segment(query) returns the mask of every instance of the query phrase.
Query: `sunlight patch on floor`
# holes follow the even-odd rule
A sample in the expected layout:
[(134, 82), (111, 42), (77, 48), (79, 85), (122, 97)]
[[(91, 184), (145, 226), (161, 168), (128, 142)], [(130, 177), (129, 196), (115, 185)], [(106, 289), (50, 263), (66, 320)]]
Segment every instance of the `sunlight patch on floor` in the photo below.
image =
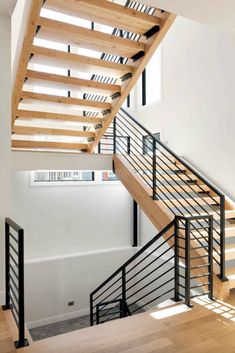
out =
[(163, 309), (162, 309), (158, 311), (154, 312), (151, 313), (150, 316), (157, 320), (174, 316), (188, 311), (190, 311), (192, 310), (185, 305), (183, 304), (179, 305), (177, 305)]
[(212, 301), (205, 297), (206, 298), (203, 297), (199, 298), (195, 298), (194, 301), (196, 303), (202, 306), (203, 306), (209, 310), (210, 310), (217, 314), (221, 315), (222, 317), (234, 322), (235, 322), (235, 307), (229, 304), (219, 300), (213, 301)]

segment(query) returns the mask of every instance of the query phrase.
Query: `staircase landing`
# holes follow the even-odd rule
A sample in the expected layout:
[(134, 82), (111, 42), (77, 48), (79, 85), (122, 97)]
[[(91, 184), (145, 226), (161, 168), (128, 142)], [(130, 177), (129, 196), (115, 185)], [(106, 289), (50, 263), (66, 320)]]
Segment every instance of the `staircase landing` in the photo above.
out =
[[(194, 308), (190, 309), (180, 303), (175, 304), (169, 300), (156, 309), (130, 317), (73, 332), (63, 335), (43, 340), (35, 343), (31, 343), (30, 347), (19, 350), (19, 352), (38, 353), (68, 353), (125, 353), (151, 353), (155, 352), (168, 353), (195, 353), (195, 346), (198, 352), (209, 353), (231, 353), (235, 351), (235, 338), (234, 334), (235, 328), (235, 298), (234, 296), (229, 303), (220, 301), (210, 302), (206, 299), (197, 299), (194, 303)], [(14, 349), (10, 350), (7, 346), (0, 346), (2, 353), (13, 353)], [(1, 329), (0, 337), (5, 336)]]

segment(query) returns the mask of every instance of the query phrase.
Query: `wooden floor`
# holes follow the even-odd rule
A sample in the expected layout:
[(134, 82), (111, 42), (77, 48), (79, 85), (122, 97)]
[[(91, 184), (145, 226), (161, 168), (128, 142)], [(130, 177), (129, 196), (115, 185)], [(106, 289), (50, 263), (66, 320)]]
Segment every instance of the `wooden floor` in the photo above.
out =
[[(29, 347), (18, 350), (18, 352), (35, 353), (150, 353), (194, 353), (198, 352), (209, 353), (235, 353), (235, 305), (235, 297), (228, 303), (224, 303), (219, 301), (211, 302), (205, 299), (197, 299), (193, 309), (188, 309), (182, 304), (168, 304), (167, 306), (128, 318), (115, 321), (91, 328), (88, 328), (33, 343)], [(0, 321), (1, 328), (0, 337), (0, 353), (11, 353), (15, 352), (7, 325), (1, 312)]]

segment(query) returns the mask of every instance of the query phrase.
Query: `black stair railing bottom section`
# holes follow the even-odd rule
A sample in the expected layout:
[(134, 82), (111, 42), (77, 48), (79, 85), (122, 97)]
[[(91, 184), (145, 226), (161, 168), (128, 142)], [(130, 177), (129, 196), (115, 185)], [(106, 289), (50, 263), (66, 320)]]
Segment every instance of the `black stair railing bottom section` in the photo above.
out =
[(11, 310), (18, 329), (18, 333), (19, 337), (17, 341), (15, 341), (15, 347), (20, 348), (25, 347), (29, 345), (28, 341), (25, 336), (25, 320), (24, 297), (24, 230), (10, 218), (6, 218), (5, 221), (5, 305), (3, 306), (3, 310)]
[[(212, 255), (213, 241), (213, 216), (207, 216), (184, 217), (176, 216), (174, 220), (145, 245), (97, 288), (90, 295), (90, 325), (99, 324), (116, 319), (126, 317), (150, 308), (169, 298), (175, 301), (183, 300), (187, 306), (191, 307), (191, 299), (203, 295), (208, 295), (210, 299), (213, 299), (213, 259)], [(196, 251), (199, 247), (195, 247), (193, 239), (193, 230), (199, 220), (204, 223), (203, 229), (206, 234), (206, 244), (200, 248), (200, 257)], [(200, 268), (200, 275), (196, 274), (198, 270)]]
[[(215, 264), (219, 277), (222, 281), (226, 281), (225, 272), (225, 195), (187, 163), (187, 162), (178, 156), (168, 147), (158, 139), (127, 112), (121, 108), (106, 133), (100, 141), (98, 149), (100, 153), (111, 153), (121, 155), (126, 160), (149, 189), (154, 200), (161, 200), (171, 210), (174, 215), (190, 216), (199, 215), (208, 215), (212, 214), (214, 219), (213, 228), (213, 256)], [(200, 229), (195, 229), (193, 233), (196, 242), (201, 246), (204, 242), (204, 232)], [(202, 227), (204, 222), (198, 221), (198, 228)]]

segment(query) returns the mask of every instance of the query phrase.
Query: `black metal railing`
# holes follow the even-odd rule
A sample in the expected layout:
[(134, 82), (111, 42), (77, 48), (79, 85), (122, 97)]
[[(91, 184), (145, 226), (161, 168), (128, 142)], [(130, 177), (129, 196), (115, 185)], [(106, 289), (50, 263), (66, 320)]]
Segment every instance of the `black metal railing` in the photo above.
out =
[(15, 344), (15, 348), (21, 348), (29, 345), (28, 341), (25, 336), (25, 320), (24, 297), (24, 230), (10, 218), (6, 218), (5, 221), (5, 297), (5, 305), (2, 310), (11, 310), (17, 326), (18, 328), (19, 337)]
[[(213, 300), (213, 260), (212, 256), (213, 238), (213, 216), (203, 216), (185, 217), (177, 216), (171, 223), (145, 245), (133, 256), (90, 294), (90, 325), (103, 323), (114, 319), (126, 317), (142, 311), (167, 299), (172, 298), (176, 301), (183, 300), (187, 306), (191, 306), (191, 299), (198, 296), (208, 294), (209, 298)], [(199, 220), (203, 222), (203, 227), (199, 227), (205, 231), (204, 245), (196, 244), (193, 235), (193, 230)], [(200, 256), (197, 254), (200, 248)]]
[[(127, 112), (122, 107), (113, 122), (113, 153), (122, 155), (149, 188), (153, 199), (163, 201), (166, 206), (176, 215), (189, 216), (204, 214), (213, 214), (214, 219), (213, 238), (213, 250), (215, 263), (218, 267), (219, 276), (221, 280), (226, 280), (225, 273), (225, 195), (186, 162), (178, 156), (144, 127)], [(194, 237), (203, 237), (202, 230), (194, 231)], [(124, 135), (128, 141), (128, 150), (123, 141)], [(117, 137), (122, 135), (122, 140)]]

